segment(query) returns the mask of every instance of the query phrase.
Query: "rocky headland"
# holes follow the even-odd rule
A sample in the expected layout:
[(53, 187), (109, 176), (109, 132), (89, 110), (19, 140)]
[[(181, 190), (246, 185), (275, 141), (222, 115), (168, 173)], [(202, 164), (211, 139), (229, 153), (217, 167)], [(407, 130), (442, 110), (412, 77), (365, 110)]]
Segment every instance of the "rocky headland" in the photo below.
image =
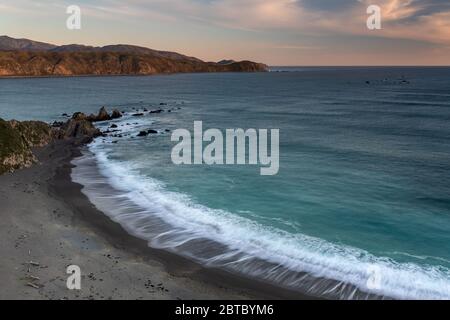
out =
[(248, 61), (242, 61), (224, 60), (220, 62), (205, 62), (197, 58), (187, 56), (174, 52), (160, 51), (147, 48), (129, 45), (112, 45), (101, 47), (96, 47), (80, 45), (71, 45), (57, 46), (25, 39), (16, 39), (5, 36), (0, 36), (0, 76), (7, 77), (64, 76), (109, 75), (144, 75), (203, 72), (263, 72), (269, 70), (265, 64)]
[(14, 120), (6, 121), (0, 118), (0, 174), (7, 172), (13, 172), (19, 169), (29, 167), (38, 161), (33, 152), (34, 147), (43, 147), (55, 141), (64, 140), (75, 145), (79, 145), (91, 142), (94, 138), (104, 134), (94, 126), (94, 122), (110, 120), (122, 117), (122, 113), (114, 109), (110, 115), (103, 106), (97, 115), (86, 115), (80, 112), (75, 113), (71, 118), (65, 122), (56, 122), (49, 124), (39, 121), (25, 121), (21, 122)]

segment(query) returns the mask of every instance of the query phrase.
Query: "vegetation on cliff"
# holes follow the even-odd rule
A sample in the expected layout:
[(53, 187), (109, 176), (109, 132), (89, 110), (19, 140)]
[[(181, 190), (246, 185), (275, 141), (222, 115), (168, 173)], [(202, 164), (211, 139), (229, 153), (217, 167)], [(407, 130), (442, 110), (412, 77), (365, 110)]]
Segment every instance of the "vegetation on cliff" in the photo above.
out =
[(11, 172), (17, 169), (30, 166), (37, 161), (33, 154), (31, 148), (38, 146), (43, 146), (51, 141), (51, 127), (45, 123), (34, 121), (21, 122), (13, 121), (6, 121), (0, 118), (0, 174), (7, 172)]
[(230, 63), (225, 65), (221, 64), (188, 60), (172, 59), (142, 54), (110, 52), (50, 52), (9, 51), (5, 52), (0, 52), (0, 76), (63, 76), (86, 75), (145, 75), (179, 73), (206, 72), (250, 72), (267, 71), (265, 65), (247, 61)]
[(26, 121), (20, 122), (15, 120), (7, 121), (0, 119), (0, 174), (8, 172), (12, 172), (19, 169), (28, 167), (37, 162), (37, 158), (33, 155), (32, 148), (37, 147), (42, 147), (57, 140), (65, 140), (75, 144), (80, 144), (89, 143), (94, 138), (103, 134), (93, 124), (93, 122), (114, 119), (122, 116), (118, 110), (114, 110), (110, 115), (103, 106), (97, 115), (86, 116), (82, 113), (75, 113), (71, 119), (64, 123), (54, 123), (52, 126), (44, 122), (36, 121)]
[(7, 37), (0, 37), (0, 76), (65, 76), (88, 75), (144, 75), (178, 73), (205, 72), (259, 72), (269, 70), (266, 65), (249, 61), (236, 62), (232, 60), (225, 60), (218, 63), (212, 62), (205, 62), (199, 59), (172, 52), (161, 51), (130, 45), (113, 45), (102, 47), (94, 47), (79, 45), (56, 46), (49, 44), (40, 43), (25, 39), (15, 39)]

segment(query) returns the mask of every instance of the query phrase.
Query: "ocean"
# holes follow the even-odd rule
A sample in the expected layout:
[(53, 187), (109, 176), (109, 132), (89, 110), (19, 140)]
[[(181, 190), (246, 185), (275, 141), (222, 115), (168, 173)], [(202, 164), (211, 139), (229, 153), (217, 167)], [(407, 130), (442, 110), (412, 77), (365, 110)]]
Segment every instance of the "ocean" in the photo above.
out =
[[(86, 149), (82, 157), (74, 160), (73, 180), (84, 185), (83, 190), (95, 205), (132, 234), (147, 240), (150, 246), (175, 252), (207, 266), (222, 268), (289, 288), (319, 296), (344, 299), (382, 297), (410, 299), (450, 299), (450, 68), (388, 67), (370, 68), (319, 67), (315, 68), (274, 68), (268, 73), (179, 74), (144, 77), (96, 77), (0, 79), (0, 117), (5, 119), (59, 121), (66, 119), (61, 114), (79, 111), (91, 113), (104, 106), (126, 111), (125, 118), (98, 124), (105, 131), (114, 122), (122, 136), (99, 138)], [(280, 129), (280, 169), (276, 176), (261, 176), (256, 165), (174, 165), (171, 160), (171, 132), (181, 127), (193, 131), (194, 121), (202, 121), (204, 129), (215, 128), (222, 130), (233, 128)], [(139, 110), (155, 110), (160, 108), (165, 112), (137, 117), (131, 115)], [(158, 134), (136, 137), (139, 132), (148, 129), (158, 130)]]

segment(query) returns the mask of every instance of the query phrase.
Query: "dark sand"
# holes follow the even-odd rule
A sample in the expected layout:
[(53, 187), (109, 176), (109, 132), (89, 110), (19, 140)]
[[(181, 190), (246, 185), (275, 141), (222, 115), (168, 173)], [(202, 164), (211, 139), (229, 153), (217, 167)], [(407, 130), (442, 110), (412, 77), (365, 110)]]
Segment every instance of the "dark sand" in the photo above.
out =
[[(244, 278), (221, 270), (206, 268), (169, 252), (149, 248), (146, 242), (130, 235), (120, 226), (94, 207), (81, 191), (81, 186), (70, 180), (71, 159), (79, 154), (79, 150), (67, 144), (59, 143), (35, 151), (41, 163), (31, 168), (0, 176), (0, 255), (0, 299), (275, 299), (309, 299), (306, 295), (275, 287), (257, 280)], [(66, 286), (66, 267), (72, 264), (80, 266), (82, 274), (81, 290), (68, 290)]]

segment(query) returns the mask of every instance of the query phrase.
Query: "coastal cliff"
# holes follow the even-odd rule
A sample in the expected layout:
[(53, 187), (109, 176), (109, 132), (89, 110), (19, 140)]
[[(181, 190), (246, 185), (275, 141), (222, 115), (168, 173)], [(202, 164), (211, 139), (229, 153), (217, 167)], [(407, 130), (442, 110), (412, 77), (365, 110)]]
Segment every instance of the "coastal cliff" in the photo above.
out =
[(172, 52), (160, 51), (142, 47), (127, 45), (113, 45), (102, 47), (95, 47), (80, 45), (55, 46), (50, 44), (39, 43), (24, 39), (15, 39), (4, 36), (0, 38), (0, 76), (70, 76), (93, 75), (145, 75), (179, 73), (206, 72), (263, 72), (268, 70), (267, 66), (261, 63), (247, 61), (223, 63), (205, 62), (199, 59)]
[(64, 140), (74, 144), (84, 144), (103, 134), (93, 124), (93, 122), (114, 119), (122, 116), (118, 110), (114, 110), (111, 115), (107, 112), (105, 108), (101, 108), (98, 115), (93, 115), (87, 116), (79, 112), (74, 114), (72, 118), (63, 123), (56, 122), (51, 125), (44, 122), (36, 121), (26, 121), (20, 122), (15, 120), (7, 121), (0, 119), (0, 174), (8, 172), (13, 172), (16, 170), (29, 167), (38, 161), (33, 153), (33, 148), (38, 147), (43, 147), (55, 141)]

